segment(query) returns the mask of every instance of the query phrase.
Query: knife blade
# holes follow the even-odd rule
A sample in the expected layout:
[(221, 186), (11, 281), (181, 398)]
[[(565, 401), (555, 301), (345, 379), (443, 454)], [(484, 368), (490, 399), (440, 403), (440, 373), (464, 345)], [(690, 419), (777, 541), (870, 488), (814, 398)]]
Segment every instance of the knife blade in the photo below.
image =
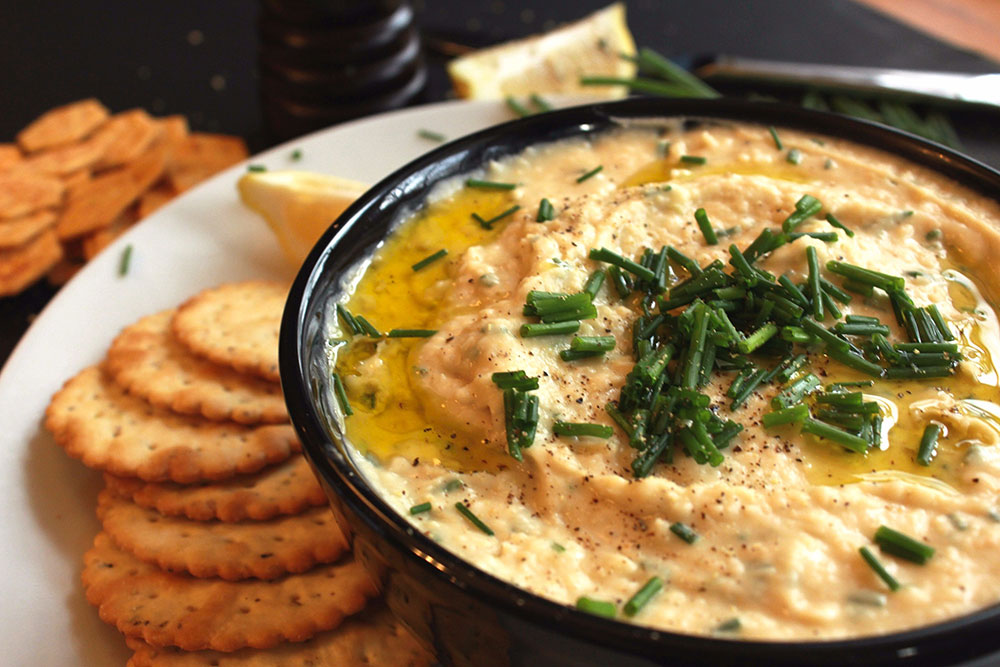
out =
[(721, 79), (801, 86), (831, 90), (871, 93), (963, 105), (988, 106), (995, 109), (1000, 106), (1000, 73), (977, 74), (881, 68), (786, 62), (727, 56), (715, 56), (712, 60), (697, 67), (694, 73), (704, 79)]

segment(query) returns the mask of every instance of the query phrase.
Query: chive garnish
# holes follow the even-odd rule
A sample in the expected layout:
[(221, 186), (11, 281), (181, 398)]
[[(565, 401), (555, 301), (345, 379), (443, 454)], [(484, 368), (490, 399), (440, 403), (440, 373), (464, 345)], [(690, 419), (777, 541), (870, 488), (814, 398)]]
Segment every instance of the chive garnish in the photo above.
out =
[(357, 335), (363, 333), (363, 329), (354, 316), (341, 304), (337, 304), (336, 309), (338, 314), (346, 327), (352, 335)]
[(256, 173), (265, 172), (267, 171), (267, 167), (265, 165), (257, 164), (252, 164), (247, 166), (247, 171)]
[(842, 230), (850, 237), (854, 237), (855, 233), (838, 220), (833, 214), (828, 212), (825, 217), (826, 221), (835, 227)]
[(687, 155), (683, 155), (679, 157), (681, 163), (696, 165), (703, 165), (707, 163), (707, 158), (702, 156)]
[(538, 378), (527, 376), (523, 369), (518, 371), (500, 372), (493, 373), (491, 377), (492, 382), (497, 385), (500, 389), (516, 389), (524, 391), (537, 389), (539, 385)]
[(289, 159), (293, 161), (298, 161), (302, 159), (303, 154), (301, 149), (294, 149), (289, 156)]
[(571, 341), (571, 349), (582, 351), (598, 351), (602, 352), (614, 350), (615, 345), (615, 340), (613, 336), (575, 336)]
[(610, 618), (615, 618), (617, 611), (615, 605), (610, 602), (594, 599), (584, 596), (577, 599), (576, 605), (577, 609), (595, 615)]
[(520, 103), (512, 96), (507, 96), (505, 99), (507, 106), (516, 114), (521, 117), (532, 115), (532, 112)]
[(675, 522), (669, 526), (670, 531), (689, 544), (694, 544), (699, 538), (698, 534), (692, 529), (686, 525), (680, 522)]
[(792, 232), (796, 227), (807, 219), (819, 213), (822, 209), (822, 203), (817, 199), (811, 195), (805, 194), (795, 203), (795, 211), (786, 218), (782, 224), (782, 229), (786, 234)]
[(536, 220), (538, 222), (545, 222), (554, 219), (555, 215), (555, 210), (548, 198), (542, 198), (539, 204)]
[(430, 501), (414, 505), (410, 508), (409, 513), (412, 515), (417, 515), (423, 513), (428, 512), (432, 509), (432, 505)]
[(387, 337), (392, 338), (425, 338), (430, 337), (437, 333), (437, 330), (421, 329), (393, 329), (388, 332)]
[(801, 151), (796, 148), (792, 148), (787, 152), (786, 157), (786, 161), (791, 164), (795, 165), (799, 165), (802, 161), (803, 157)]
[(472, 216), (484, 229), (491, 230), (494, 224), (504, 218), (520, 210), (520, 205), (514, 205), (491, 218), (487, 219), (484, 218), (477, 213), (472, 213)]
[(599, 165), (583, 174), (576, 179), (576, 183), (581, 183), (587, 180), (603, 170), (603, 165)]
[(653, 576), (626, 602), (623, 608), (624, 613), (629, 616), (634, 616), (663, 588), (663, 580), (657, 576)]
[(521, 337), (534, 337), (547, 335), (551, 335), (575, 333), (580, 328), (580, 321), (576, 320), (545, 323), (526, 323), (521, 325), (520, 330)]
[(418, 136), (425, 139), (441, 143), (447, 141), (446, 136), (440, 133), (425, 129), (418, 129)]
[(364, 317), (360, 315), (356, 315), (355, 318), (358, 324), (366, 335), (373, 338), (381, 338), (382, 334)]
[(455, 503), (455, 508), (469, 521), (477, 528), (487, 535), (492, 536), (494, 535), (493, 530), (473, 513), (466, 505), (460, 501)]
[(718, 625), (715, 629), (716, 632), (728, 633), (729, 632), (735, 632), (741, 629), (742, 624), (738, 616), (727, 620)]
[(839, 261), (832, 260), (827, 262), (827, 269), (832, 272), (843, 276), (857, 283), (868, 284), (888, 292), (902, 290), (905, 286), (905, 280), (901, 277), (886, 274)]
[(768, 130), (774, 142), (776, 149), (780, 151), (784, 148), (781, 140), (775, 127), (769, 125)]
[(493, 181), (478, 179), (467, 179), (465, 184), (469, 187), (478, 189), (499, 190), (512, 190), (518, 187), (516, 183), (497, 182)]
[(544, 112), (551, 111), (553, 106), (549, 103), (537, 93), (533, 93), (529, 96), (531, 101), (539, 111)]
[(599, 249), (593, 248), (589, 251), (589, 258), (605, 262), (616, 266), (632, 273), (643, 280), (652, 281), (656, 277), (653, 271), (606, 248), (603, 247)]
[(560, 436), (563, 436), (608, 438), (613, 434), (613, 428), (607, 425), (591, 423), (577, 423), (560, 421), (556, 421), (553, 425), (553, 433)]
[(935, 553), (934, 548), (907, 535), (883, 525), (876, 530), (874, 540), (883, 552), (902, 558), (921, 565), (925, 564)]
[(899, 582), (892, 576), (871, 552), (867, 547), (861, 547), (859, 551), (862, 557), (867, 563), (892, 591), (897, 591), (901, 586)]
[(411, 266), (413, 271), (418, 271), (426, 267), (432, 263), (444, 257), (448, 254), (447, 250), (443, 248), (417, 262)]
[(127, 275), (129, 271), (131, 258), (133, 250), (132, 244), (128, 244), (123, 250), (121, 256), (118, 269), (118, 275), (123, 277)]
[(700, 229), (706, 241), (710, 245), (718, 245), (718, 240), (717, 236), (711, 225), (710, 221), (704, 208), (698, 208), (695, 212), (695, 218)]
[(332, 377), (334, 387), (334, 391), (339, 405), (345, 416), (351, 416), (353, 413), (343, 383), (339, 374), (333, 372)]
[(603, 283), (605, 278), (605, 272), (596, 269), (589, 277), (582, 291), (590, 295), (592, 300), (595, 298)]
[(809, 410), (807, 405), (801, 403), (797, 405), (777, 410), (764, 415), (762, 421), (765, 428), (770, 428), (774, 426), (800, 422), (809, 417)]
[(831, 441), (841, 445), (857, 453), (863, 453), (867, 452), (870, 442), (865, 439), (830, 424), (810, 418), (806, 418), (802, 423), (802, 429), (803, 431)]

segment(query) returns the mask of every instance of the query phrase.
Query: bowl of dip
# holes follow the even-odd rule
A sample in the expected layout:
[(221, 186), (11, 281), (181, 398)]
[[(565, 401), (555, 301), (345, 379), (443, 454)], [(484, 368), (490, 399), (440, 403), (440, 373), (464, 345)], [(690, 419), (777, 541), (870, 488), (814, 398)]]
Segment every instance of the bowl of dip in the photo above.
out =
[(1000, 613), (1000, 394), (994, 361), (1000, 342), (994, 305), (1000, 290), (1000, 173), (948, 149), (878, 125), (786, 106), (729, 100), (630, 100), (560, 110), (493, 127), (443, 146), (393, 173), (354, 203), (319, 240), (292, 286), (281, 329), (281, 378), (293, 423), (335, 509), (354, 536), (354, 552), (378, 581), (393, 612), (447, 664), (896, 664), (955, 664), (997, 656)]

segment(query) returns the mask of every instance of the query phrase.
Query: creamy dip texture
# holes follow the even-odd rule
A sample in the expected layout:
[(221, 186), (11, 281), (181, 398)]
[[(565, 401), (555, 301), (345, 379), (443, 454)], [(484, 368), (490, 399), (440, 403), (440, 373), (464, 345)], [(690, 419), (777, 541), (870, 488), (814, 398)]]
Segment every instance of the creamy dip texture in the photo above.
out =
[[(955, 617), (1000, 601), (1000, 395), (994, 358), (1000, 349), (995, 303), (1000, 292), (1000, 206), (921, 168), (844, 140), (755, 126), (702, 124), (694, 129), (632, 128), (532, 148), (470, 177), (517, 185), (509, 190), (469, 186), (464, 179), (447, 184), (379, 249), (344, 305), (383, 333), (399, 328), (435, 331), (428, 337), (380, 337), (335, 330), (331, 349), (353, 413), (345, 418), (347, 437), (360, 452), (361, 466), (389, 503), (431, 539), (493, 575), (560, 603), (583, 604), (630, 622), (687, 633), (774, 639), (838, 638), (883, 633)], [(758, 385), (735, 410), (727, 393), (739, 373), (720, 360), (700, 388), (717, 420), (742, 425), (716, 465), (697, 463), (678, 437), (643, 478), (632, 467), (639, 452), (605, 407), (616, 403), (636, 362), (633, 325), (643, 311), (639, 291), (624, 299), (606, 279), (576, 333), (522, 337), (521, 326), (539, 318), (524, 314), (530, 291), (579, 294), (593, 273), (610, 265), (588, 258), (599, 247), (638, 262), (644, 250), (671, 247), (705, 267), (715, 259), (732, 275), (730, 243), (744, 251), (767, 227), (778, 233), (805, 194), (823, 204), (793, 232), (836, 233), (836, 238), (802, 236), (757, 259), (754, 266), (810, 292), (806, 248), (814, 247), (822, 277), (842, 289), (846, 278), (826, 268), (830, 259), (905, 278), (905, 291), (918, 309), (934, 304), (954, 335), (962, 359), (949, 377), (874, 380), (871, 386), (844, 387), (878, 408), (876, 445), (864, 454), (800, 430), (800, 422), (764, 428), (775, 395), (810, 372), (823, 384), (803, 400), (816, 420), (826, 413), (814, 397), (839, 382), (867, 382), (872, 376), (831, 359), (823, 342), (788, 348), (808, 358), (785, 383), (774, 377)], [(492, 374), (515, 371), (537, 379), (537, 429), (520, 462), (508, 450), (503, 393)], [(826, 307), (824, 329), (852, 315), (874, 317), (889, 329), (888, 343), (911, 341), (882, 289), (867, 296), (854, 292), (836, 320)], [(873, 538), (885, 525), (935, 549), (922, 565), (881, 550)], [(612, 336), (613, 348), (601, 356), (567, 361), (560, 356), (576, 336)], [(556, 421), (611, 426), (611, 437), (555, 435)], [(941, 427), (931, 465), (916, 462), (926, 425)], [(662, 586), (637, 612), (625, 604), (654, 576)], [(691, 276), (681, 264), (671, 260), (662, 299)], [(863, 546), (900, 585), (894, 592), (858, 552)], [(858, 350), (884, 367), (867, 336), (848, 336)], [(703, 208), (719, 241), (711, 246), (694, 217)], [(746, 337), (770, 317), (744, 323), (745, 312), (729, 312)], [(771, 370), (784, 356), (748, 355), (758, 369)], [(686, 352), (678, 349), (666, 371), (669, 387)], [(552, 203), (552, 220), (537, 222), (541, 199)], [(720, 342), (719, 358), (746, 357)], [(649, 320), (661, 312), (656, 300), (648, 298)], [(768, 352), (783, 344), (780, 322)], [(413, 265), (437, 252), (439, 257), (414, 271)], [(665, 318), (664, 337), (678, 320)]]

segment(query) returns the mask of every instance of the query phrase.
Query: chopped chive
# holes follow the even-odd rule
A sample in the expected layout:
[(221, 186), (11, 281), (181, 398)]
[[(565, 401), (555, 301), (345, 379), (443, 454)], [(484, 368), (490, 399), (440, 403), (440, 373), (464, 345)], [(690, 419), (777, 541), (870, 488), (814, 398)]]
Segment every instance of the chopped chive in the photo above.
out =
[(537, 377), (528, 377), (522, 369), (517, 371), (496, 372), (491, 375), (491, 381), (501, 389), (516, 389), (524, 391), (537, 389), (539, 385)]
[(580, 320), (565, 321), (545, 323), (526, 323), (521, 325), (520, 330), (520, 334), (523, 338), (551, 335), (575, 333), (580, 327)]
[(930, 423), (925, 427), (919, 447), (917, 458), (917, 462), (924, 466), (929, 466), (937, 451), (937, 441), (940, 431), (940, 425), (935, 423)]
[(247, 171), (256, 173), (265, 172), (267, 171), (267, 167), (265, 165), (257, 164), (252, 164), (247, 166)]
[(825, 217), (826, 221), (835, 227), (842, 230), (846, 233), (848, 237), (854, 237), (855, 233), (838, 220), (833, 214), (828, 212)]
[(675, 522), (669, 526), (670, 531), (689, 544), (694, 544), (699, 538), (698, 534), (688, 526), (680, 522)]
[(704, 208), (700, 208), (695, 211), (695, 218), (700, 229), (706, 241), (710, 245), (718, 245), (718, 240), (717, 235), (712, 227), (707, 214)]
[(849, 367), (876, 378), (882, 377), (885, 371), (882, 367), (868, 360), (847, 348), (837, 348), (829, 347), (826, 352), (830, 357)]
[(747, 286), (753, 286), (758, 282), (759, 277), (747, 259), (735, 244), (731, 244), (728, 250), (731, 256), (730, 263), (738, 274), (742, 277)]
[(758, 348), (766, 342), (778, 332), (778, 326), (772, 322), (768, 322), (752, 333), (737, 343), (737, 347), (742, 354), (749, 354)]
[(594, 599), (584, 596), (577, 599), (576, 605), (577, 609), (595, 615), (610, 618), (615, 618), (617, 611), (615, 605), (611, 602)]
[(552, 107), (550, 103), (549, 103), (537, 93), (531, 93), (530, 98), (531, 102), (542, 112), (552, 111)]
[(892, 576), (871, 552), (867, 547), (861, 547), (859, 551), (862, 557), (866, 562), (885, 583), (893, 591), (897, 591), (901, 586), (899, 582)]
[(926, 309), (940, 333), (942, 338), (946, 341), (951, 341), (955, 340), (954, 336), (951, 331), (947, 323), (941, 314), (936, 304), (931, 304)]
[(604, 351), (598, 350), (584, 350), (564, 349), (559, 351), (559, 355), (562, 360), (568, 362), (597, 357), (601, 357), (605, 354)]
[(392, 338), (425, 338), (430, 337), (436, 334), (438, 330), (420, 329), (393, 329), (388, 332), (387, 337)]
[(494, 224), (504, 218), (520, 210), (520, 205), (514, 205), (504, 211), (489, 219), (485, 219), (477, 213), (472, 213), (472, 216), (484, 229), (491, 230)]
[(735, 632), (741, 629), (742, 624), (738, 616), (725, 621), (718, 625), (715, 629), (716, 632), (724, 633)]
[(624, 86), (633, 91), (668, 97), (688, 97), (693, 96), (702, 97), (705, 95), (692, 95), (691, 90), (685, 85), (678, 83), (670, 83), (648, 78), (637, 77), (633, 78), (606, 76), (584, 76), (579, 79), (582, 86)]
[(776, 149), (780, 151), (784, 149), (782, 142), (775, 127), (769, 125), (768, 130), (775, 144)]
[(917, 368), (886, 368), (883, 376), (887, 379), (892, 380), (923, 379), (950, 377), (953, 373), (953, 369), (951, 365), (945, 366), (932, 366)]
[(571, 341), (571, 349), (582, 351), (609, 351), (614, 349), (615, 345), (615, 340), (613, 336), (575, 336)]
[(819, 213), (822, 209), (822, 203), (812, 195), (805, 194), (795, 203), (795, 211), (786, 218), (782, 224), (782, 229), (786, 234), (792, 232), (799, 225), (809, 218)]
[(863, 454), (867, 452), (870, 443), (865, 439), (843, 430), (830, 424), (810, 418), (806, 418), (802, 423), (802, 430), (806, 432), (841, 445), (857, 453)]
[(468, 520), (477, 528), (487, 535), (491, 536), (495, 535), (492, 529), (475, 515), (466, 505), (459, 501), (455, 503), (455, 508)]
[(626, 602), (623, 608), (625, 614), (629, 616), (634, 616), (663, 588), (663, 580), (657, 576), (653, 576)]
[(883, 525), (876, 530), (874, 540), (883, 552), (923, 565), (934, 555), (936, 549), (907, 535)]
[(786, 157), (786, 161), (791, 164), (796, 165), (801, 164), (803, 158), (802, 154), (800, 150), (796, 148), (792, 148), (787, 152)]
[(838, 323), (834, 328), (835, 332), (845, 335), (869, 336), (878, 333), (884, 336), (888, 336), (890, 332), (889, 327), (880, 323)]
[(293, 161), (297, 161), (301, 160), (303, 154), (301, 149), (294, 149), (289, 156), (289, 159)]
[(800, 422), (809, 417), (809, 410), (807, 405), (800, 403), (800, 404), (771, 412), (764, 415), (762, 421), (765, 428), (792, 423)]
[(118, 269), (118, 276), (127, 276), (130, 267), (130, 263), (133, 250), (132, 244), (128, 244), (123, 250), (121, 256)]
[(445, 135), (430, 130), (424, 129), (418, 129), (418, 136), (422, 138), (441, 143), (447, 141)]
[(591, 423), (574, 423), (570, 422), (556, 421), (553, 425), (553, 433), (560, 436), (573, 436), (578, 437), (582, 436), (602, 438), (609, 438), (613, 433), (613, 428), (607, 425)]
[(586, 172), (576, 179), (576, 183), (581, 183), (587, 180), (603, 170), (603, 165), (599, 165)]
[(830, 332), (820, 324), (810, 318), (806, 317), (801, 320), (801, 326), (807, 332), (817, 337), (831, 349), (849, 349), (849, 343)]
[(382, 334), (364, 317), (360, 315), (356, 315), (355, 318), (364, 333), (373, 338), (381, 338)]
[(667, 246), (667, 254), (668, 258), (686, 270), (693, 277), (701, 274), (702, 271), (698, 263), (693, 260), (671, 246)]
[(619, 267), (634, 274), (642, 280), (651, 281), (656, 277), (653, 271), (606, 248), (603, 247), (599, 249), (595, 248), (590, 249), (588, 258), (605, 262)]
[(772, 399), (771, 403), (772, 407), (777, 408), (787, 407), (801, 402), (805, 396), (811, 393), (820, 387), (822, 383), (820, 379), (811, 373), (808, 373), (791, 384), (787, 387), (779, 394)]
[(355, 335), (363, 333), (363, 330), (355, 317), (341, 304), (337, 304), (336, 308), (337, 312), (344, 324), (351, 334)]
[(353, 413), (341, 378), (338, 373), (333, 373), (332, 376), (335, 394), (340, 407), (345, 416), (351, 416)]
[(809, 295), (812, 300), (812, 307), (813, 315), (817, 321), (822, 321), (825, 316), (822, 297), (823, 293), (822, 287), (820, 281), (820, 272), (817, 253), (815, 247), (809, 246), (806, 251), (808, 266), (808, 277)]
[(681, 155), (679, 159), (681, 163), (696, 165), (703, 165), (707, 163), (707, 158), (702, 156), (686, 155)]
[(595, 298), (603, 283), (605, 278), (604, 272), (596, 269), (589, 277), (582, 291), (590, 295), (592, 300)]
[(507, 106), (516, 114), (521, 117), (532, 116), (532, 112), (520, 103), (512, 96), (507, 96), (505, 99)]
[(830, 243), (838, 241), (838, 234), (835, 232), (793, 232), (788, 234), (787, 234), (789, 241), (793, 241), (803, 237), (811, 238), (825, 242)]
[(410, 508), (409, 513), (412, 515), (417, 515), (423, 513), (428, 512), (432, 509), (432, 505), (430, 501), (426, 502), (415, 505)]
[(934, 353), (939, 353), (958, 354), (958, 345), (953, 342), (941, 342), (935, 343), (928, 342), (924, 343), (898, 343), (893, 346), (897, 350), (905, 352)]
[(642, 47), (634, 60), (642, 71), (658, 77), (663, 80), (683, 86), (687, 92), (685, 96), (692, 97), (706, 97), (710, 98), (719, 97), (720, 93), (699, 78), (673, 62), (656, 51), (647, 47)]
[(849, 304), (852, 300), (851, 296), (826, 279), (821, 277), (820, 282), (823, 290), (833, 298), (843, 304)]
[(842, 262), (831, 260), (826, 265), (828, 270), (843, 276), (853, 281), (874, 286), (888, 292), (905, 289), (905, 280), (901, 277), (893, 276)]
[(467, 187), (480, 189), (499, 190), (513, 190), (517, 187), (516, 183), (497, 182), (493, 181), (478, 179), (467, 179), (465, 183)]
[(415, 263), (411, 267), (413, 271), (418, 271), (426, 267), (432, 263), (444, 257), (448, 254), (447, 250), (442, 248), (436, 252)]
[(546, 197), (540, 200), (536, 220), (538, 222), (545, 222), (554, 219), (555, 215), (555, 210), (553, 205)]

